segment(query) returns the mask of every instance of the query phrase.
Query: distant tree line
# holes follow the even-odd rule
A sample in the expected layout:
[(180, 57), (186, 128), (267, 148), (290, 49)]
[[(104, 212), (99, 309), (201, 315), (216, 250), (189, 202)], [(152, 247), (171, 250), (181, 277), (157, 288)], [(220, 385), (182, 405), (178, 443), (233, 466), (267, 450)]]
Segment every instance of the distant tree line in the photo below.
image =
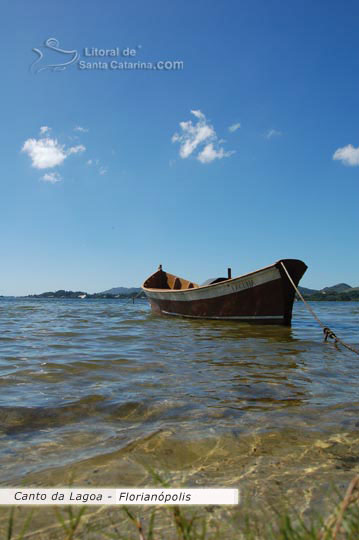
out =
[(350, 290), (346, 292), (332, 292), (324, 293), (320, 291), (310, 295), (304, 293), (303, 296), (306, 300), (315, 301), (359, 301), (359, 290)]
[(59, 290), (51, 293), (51, 291), (33, 295), (28, 295), (28, 297), (35, 298), (68, 298), (72, 299), (77, 298), (83, 299), (85, 298), (94, 299), (98, 298), (103, 299), (113, 299), (140, 298), (146, 298), (144, 292), (139, 293), (135, 291), (127, 294), (124, 293), (120, 294), (98, 293), (90, 294), (86, 292), (82, 291), (73, 291)]

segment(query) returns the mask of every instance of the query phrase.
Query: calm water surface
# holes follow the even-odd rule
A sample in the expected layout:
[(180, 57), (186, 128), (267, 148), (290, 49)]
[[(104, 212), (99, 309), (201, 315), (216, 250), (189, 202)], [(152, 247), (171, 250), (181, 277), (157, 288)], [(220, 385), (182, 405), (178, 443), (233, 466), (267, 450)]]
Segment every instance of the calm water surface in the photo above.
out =
[[(302, 505), (308, 505), (315, 499), (318, 486), (333, 479), (344, 482), (359, 470), (359, 357), (345, 350), (323, 343), (321, 330), (300, 301), (295, 303), (292, 328), (163, 318), (152, 315), (146, 302), (140, 299), (134, 304), (115, 300), (0, 299), (0, 481), (2, 485), (63, 485), (70, 472), (74, 472), (77, 484), (130, 486), (150, 484), (149, 467), (172, 479), (173, 484), (192, 486), (241, 486), (268, 502), (284, 494), (302, 493)], [(359, 303), (322, 302), (312, 304), (318, 316), (344, 340), (358, 348), (359, 339)]]

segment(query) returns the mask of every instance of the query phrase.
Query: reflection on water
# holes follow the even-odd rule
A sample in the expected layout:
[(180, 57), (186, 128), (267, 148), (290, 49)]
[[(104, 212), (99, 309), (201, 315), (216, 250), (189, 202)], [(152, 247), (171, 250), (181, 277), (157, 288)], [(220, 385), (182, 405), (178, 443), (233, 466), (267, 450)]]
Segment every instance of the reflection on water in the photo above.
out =
[[(76, 470), (77, 484), (112, 485), (134, 485), (151, 483), (148, 472), (149, 465), (171, 476), (173, 481), (194, 485), (246, 486), (264, 500), (271, 500), (307, 483), (303, 504), (309, 504), (319, 478), (350, 474), (359, 469), (359, 373), (356, 356), (346, 350), (338, 350), (322, 340), (321, 330), (300, 302), (295, 303), (292, 328), (156, 317), (152, 315), (145, 300), (133, 304), (109, 300), (18, 300), (0, 300), (0, 448), (1, 484), (6, 485), (26, 482), (62, 485), (67, 471)], [(314, 305), (319, 317), (345, 341), (354, 345), (359, 341), (359, 311), (357, 303), (326, 303)]]

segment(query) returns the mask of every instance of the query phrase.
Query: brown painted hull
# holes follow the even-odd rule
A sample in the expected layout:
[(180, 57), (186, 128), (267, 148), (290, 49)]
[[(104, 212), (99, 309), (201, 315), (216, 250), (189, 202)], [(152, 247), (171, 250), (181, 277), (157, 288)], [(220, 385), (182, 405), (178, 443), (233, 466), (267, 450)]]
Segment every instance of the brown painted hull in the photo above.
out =
[(295, 293), (294, 289), (283, 269), (282, 261), (297, 286), (307, 267), (302, 261), (291, 259), (285, 259), (270, 266), (242, 276), (202, 287), (167, 273), (160, 270), (148, 278), (144, 283), (142, 287), (148, 298), (153, 311), (158, 314), (202, 319), (227, 320), (264, 324), (272, 324), (291, 325), (292, 310)]

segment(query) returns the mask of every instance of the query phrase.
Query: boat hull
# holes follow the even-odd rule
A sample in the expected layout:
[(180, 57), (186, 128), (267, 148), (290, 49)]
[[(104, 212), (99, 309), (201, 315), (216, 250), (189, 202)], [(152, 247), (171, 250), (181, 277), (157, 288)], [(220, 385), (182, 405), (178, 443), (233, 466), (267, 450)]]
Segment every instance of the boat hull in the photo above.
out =
[[(184, 289), (149, 288), (144, 285), (143, 289), (154, 312), (161, 315), (185, 317), (199, 319), (228, 320), (261, 324), (277, 324), (290, 326), (292, 316), (292, 309), (295, 293), (294, 289), (283, 269), (281, 263), (283, 261), (296, 286), (307, 268), (302, 261), (291, 259), (285, 259), (260, 270), (235, 278), (226, 280), (207, 286)], [(149, 279), (155, 282), (154, 273)]]

